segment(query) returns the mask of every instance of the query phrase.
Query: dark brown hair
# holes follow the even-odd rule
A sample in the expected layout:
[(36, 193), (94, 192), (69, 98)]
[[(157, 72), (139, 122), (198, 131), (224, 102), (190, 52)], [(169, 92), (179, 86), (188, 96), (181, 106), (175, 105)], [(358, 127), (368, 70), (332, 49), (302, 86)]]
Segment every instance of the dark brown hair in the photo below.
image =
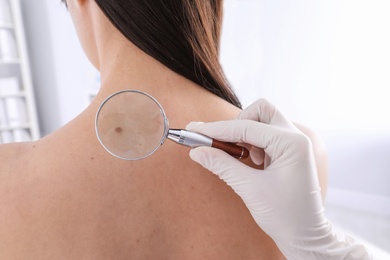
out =
[(169, 68), (187, 78), (234, 105), (241, 108), (240, 102), (230, 87), (219, 62), (219, 49), (222, 21), (223, 0), (95, 0), (98, 5), (108, 18), (126, 38), (146, 53), (162, 63)]

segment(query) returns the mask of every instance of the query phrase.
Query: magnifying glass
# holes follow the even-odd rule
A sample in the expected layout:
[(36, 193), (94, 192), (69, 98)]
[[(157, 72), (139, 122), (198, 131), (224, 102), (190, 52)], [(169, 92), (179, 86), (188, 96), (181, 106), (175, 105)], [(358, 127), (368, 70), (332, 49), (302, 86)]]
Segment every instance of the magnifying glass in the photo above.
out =
[(169, 129), (169, 122), (164, 110), (159, 102), (147, 93), (135, 90), (125, 90), (114, 93), (104, 100), (97, 111), (95, 122), (95, 128), (97, 137), (102, 146), (112, 155), (121, 159), (128, 160), (137, 160), (145, 158), (153, 154), (164, 142), (168, 138), (176, 143), (191, 147), (208, 146), (221, 149), (233, 156), (239, 159), (244, 159), (248, 157), (249, 151), (245, 148), (232, 143), (223, 142), (211, 138), (204, 135), (181, 129)]

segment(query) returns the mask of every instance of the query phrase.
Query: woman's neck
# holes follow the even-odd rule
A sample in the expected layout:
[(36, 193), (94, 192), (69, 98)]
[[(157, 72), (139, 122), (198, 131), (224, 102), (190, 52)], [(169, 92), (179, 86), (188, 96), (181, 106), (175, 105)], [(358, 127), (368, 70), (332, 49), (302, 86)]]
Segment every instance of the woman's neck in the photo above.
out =
[(99, 68), (101, 75), (101, 88), (99, 92), (99, 97), (104, 98), (114, 92), (126, 89), (134, 89), (146, 92), (150, 94), (159, 96), (168, 93), (173, 93), (177, 91), (183, 91), (183, 89), (196, 88), (199, 86), (168, 68), (158, 61), (151, 57), (129, 42), (127, 41), (124, 43), (120, 43), (113, 46), (107, 46), (107, 51), (101, 52), (99, 56)]
[(186, 99), (186, 95), (192, 98), (196, 98), (200, 94), (214, 96), (208, 91), (168, 68), (161, 63), (144, 52), (123, 36), (101, 12), (96, 8), (92, 25), (95, 48), (94, 54), (91, 59), (100, 72), (101, 80), (101, 87), (99, 92), (93, 102), (100, 104), (103, 100), (113, 93), (125, 89), (134, 89), (146, 92), (156, 98), (161, 102), (168, 98), (177, 98)]

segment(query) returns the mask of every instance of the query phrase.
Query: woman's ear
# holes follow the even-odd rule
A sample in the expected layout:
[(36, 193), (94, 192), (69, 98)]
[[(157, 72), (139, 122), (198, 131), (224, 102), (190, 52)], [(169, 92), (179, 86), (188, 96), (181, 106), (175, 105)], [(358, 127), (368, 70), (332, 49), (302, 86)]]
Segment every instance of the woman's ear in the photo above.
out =
[(90, 0), (76, 0), (76, 2), (77, 2), (81, 5), (86, 4), (84, 3)]
[(66, 4), (68, 8), (75, 8), (79, 9), (81, 7), (85, 6), (85, 4), (89, 1), (91, 0), (65, 0)]

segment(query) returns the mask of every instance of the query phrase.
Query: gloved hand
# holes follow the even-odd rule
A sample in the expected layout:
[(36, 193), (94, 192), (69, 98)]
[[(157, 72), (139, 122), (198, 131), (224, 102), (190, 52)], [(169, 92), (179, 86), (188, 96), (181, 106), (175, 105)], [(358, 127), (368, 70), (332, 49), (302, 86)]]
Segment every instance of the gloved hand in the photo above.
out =
[(237, 120), (208, 123), (190, 123), (186, 129), (200, 133), (222, 141), (244, 143), (248, 146), (252, 160), (256, 163), (263, 163), (264, 157), (264, 170), (255, 169), (246, 165), (222, 151), (211, 147), (199, 147), (191, 150), (190, 157), (201, 165), (217, 175), (229, 185), (243, 200), (256, 222), (275, 242), (284, 255), (290, 259), (372, 259), (363, 245), (356, 242), (351, 238), (336, 234), (329, 220), (325, 217), (324, 212), (314, 157), (310, 140), (302, 133), (270, 103), (262, 99), (242, 111)]

